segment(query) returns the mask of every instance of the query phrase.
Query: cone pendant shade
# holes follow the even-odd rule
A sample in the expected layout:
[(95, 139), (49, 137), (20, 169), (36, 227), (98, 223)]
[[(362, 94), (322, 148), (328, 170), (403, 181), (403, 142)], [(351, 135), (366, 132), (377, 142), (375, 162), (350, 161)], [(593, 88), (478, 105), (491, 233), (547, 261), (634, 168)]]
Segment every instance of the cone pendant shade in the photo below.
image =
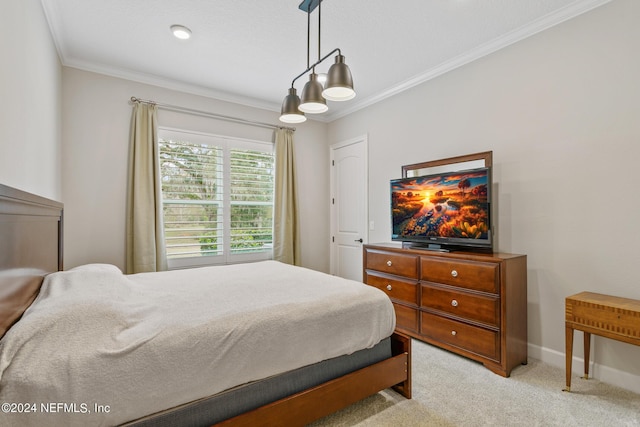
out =
[(321, 83), (317, 79), (317, 75), (314, 71), (310, 76), (309, 80), (303, 88), (301, 102), (298, 109), (306, 113), (315, 114), (322, 113), (328, 110), (325, 99), (322, 95), (323, 88)]
[(339, 54), (335, 58), (336, 62), (329, 69), (327, 78), (326, 87), (322, 92), (322, 96), (327, 99), (333, 101), (345, 101), (354, 98), (356, 94), (353, 88), (353, 82), (351, 73), (349, 68), (344, 61), (345, 57)]
[(304, 113), (299, 110), (300, 98), (297, 96), (296, 89), (292, 87), (289, 90), (289, 94), (285, 98), (282, 105), (281, 111), (281, 115), (279, 120), (286, 123), (301, 123), (306, 121), (306, 116), (305, 118)]

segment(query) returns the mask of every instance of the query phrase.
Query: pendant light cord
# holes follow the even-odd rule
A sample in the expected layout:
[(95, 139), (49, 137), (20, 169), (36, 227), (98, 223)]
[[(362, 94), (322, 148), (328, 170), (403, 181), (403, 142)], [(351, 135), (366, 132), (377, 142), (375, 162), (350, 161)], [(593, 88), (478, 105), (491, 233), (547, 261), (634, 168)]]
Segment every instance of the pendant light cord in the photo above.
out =
[(310, 6), (307, 12), (307, 69), (309, 69), (310, 63)]
[(340, 48), (336, 48), (330, 52), (323, 57), (319, 60), (310, 66), (305, 70), (298, 75), (292, 80), (291, 87), (293, 88), (296, 81), (301, 77), (314, 68), (329, 57), (330, 56), (335, 53), (337, 53), (341, 55), (341, 51)]
[(322, 0), (320, 0), (318, 4), (318, 61), (311, 68), (310, 63), (310, 25), (311, 7), (312, 3), (310, 3), (307, 12), (307, 70), (313, 68), (313, 72), (315, 73), (315, 66), (322, 61), (320, 61), (321, 55), (321, 6)]
[(311, 1), (307, 10), (307, 68), (301, 73), (294, 78), (291, 83), (291, 88), (294, 88), (294, 85), (297, 80), (311, 70), (315, 73), (315, 66), (319, 64), (336, 52), (341, 56), (341, 50), (337, 48), (333, 50), (323, 57), (320, 57), (321, 53), (321, 6), (322, 0), (318, 1), (318, 60), (314, 64), (310, 64), (310, 25), (311, 7), (314, 2)]

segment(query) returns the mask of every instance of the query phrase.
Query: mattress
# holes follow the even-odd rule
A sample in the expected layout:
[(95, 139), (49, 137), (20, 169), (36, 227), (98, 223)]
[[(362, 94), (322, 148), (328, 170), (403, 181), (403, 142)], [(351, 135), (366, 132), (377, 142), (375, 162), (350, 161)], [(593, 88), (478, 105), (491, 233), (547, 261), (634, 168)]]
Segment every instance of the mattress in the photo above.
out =
[(0, 342), (0, 402), (9, 402), (15, 410), (0, 414), (0, 425), (116, 425), (225, 391), (235, 387), (374, 346), (393, 332), (395, 319), (391, 302), (383, 292), (357, 282), (273, 261), (248, 264), (124, 276), (115, 266), (93, 264), (47, 276), (37, 299)]
[(178, 427), (182, 426), (197, 427), (206, 427), (252, 410), (286, 397), (319, 385), (325, 382), (350, 373), (386, 359), (392, 357), (391, 338), (386, 338), (371, 348), (361, 350), (349, 355), (345, 355), (323, 361), (261, 380), (241, 385), (207, 398), (202, 399), (128, 423), (124, 424), (125, 427)]

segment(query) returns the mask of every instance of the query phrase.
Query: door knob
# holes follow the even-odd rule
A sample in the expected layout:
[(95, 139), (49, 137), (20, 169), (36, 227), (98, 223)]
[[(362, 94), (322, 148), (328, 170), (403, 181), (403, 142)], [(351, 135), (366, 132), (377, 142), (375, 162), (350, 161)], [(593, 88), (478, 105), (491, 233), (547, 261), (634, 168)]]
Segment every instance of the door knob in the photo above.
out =
[(363, 239), (362, 238), (354, 240), (356, 242), (358, 242), (363, 243)]

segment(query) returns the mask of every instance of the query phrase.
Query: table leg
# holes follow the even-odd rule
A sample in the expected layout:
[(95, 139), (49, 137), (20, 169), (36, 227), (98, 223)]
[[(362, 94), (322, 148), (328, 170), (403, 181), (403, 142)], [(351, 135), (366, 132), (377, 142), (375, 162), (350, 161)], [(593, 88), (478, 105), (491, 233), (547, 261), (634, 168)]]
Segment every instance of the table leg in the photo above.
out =
[(590, 349), (591, 333), (585, 332), (584, 332), (584, 379), (588, 379), (589, 377), (589, 367)]
[(572, 362), (573, 338), (574, 332), (573, 328), (569, 326), (565, 326), (565, 338), (566, 350), (565, 348), (566, 356), (566, 387), (563, 391), (569, 392), (571, 384)]

